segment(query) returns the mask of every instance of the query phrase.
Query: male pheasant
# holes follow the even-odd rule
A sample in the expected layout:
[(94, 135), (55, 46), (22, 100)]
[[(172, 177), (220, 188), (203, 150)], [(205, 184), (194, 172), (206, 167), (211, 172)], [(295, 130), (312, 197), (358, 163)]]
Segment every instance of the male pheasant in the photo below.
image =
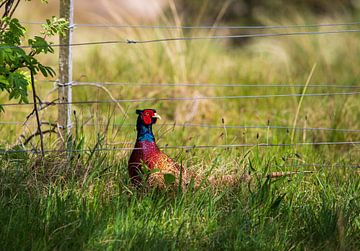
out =
[[(128, 169), (131, 180), (133, 184), (138, 186), (144, 182), (143, 178), (145, 177), (144, 168), (149, 170), (150, 174), (146, 180), (151, 187), (165, 188), (164, 174), (172, 174), (175, 178), (175, 184), (178, 184), (180, 180), (182, 187), (190, 182), (192, 178), (188, 172), (177, 164), (168, 156), (160, 150), (156, 144), (154, 135), (152, 131), (152, 125), (156, 123), (157, 119), (161, 118), (154, 109), (146, 109), (142, 110), (135, 110), (138, 115), (136, 129), (137, 127), (137, 137), (134, 149), (130, 157), (128, 164)], [(240, 182), (247, 182), (252, 179), (252, 175), (244, 174), (246, 175), (226, 175), (219, 177), (215, 177), (213, 176), (207, 177), (207, 182), (213, 186), (224, 185), (234, 185)], [(274, 178), (294, 175), (300, 173), (311, 173), (314, 171), (304, 171), (300, 172), (296, 171), (290, 172), (278, 172), (270, 173), (265, 176), (267, 178)], [(194, 185), (196, 188), (200, 177), (193, 176), (195, 184)]]
[(137, 137), (134, 149), (130, 157), (128, 164), (128, 169), (131, 180), (133, 184), (140, 185), (144, 176), (143, 168), (147, 168), (150, 172), (156, 169), (157, 171), (151, 174), (148, 178), (147, 182), (154, 187), (162, 187), (165, 185), (164, 178), (164, 174), (171, 174), (175, 177), (177, 182), (181, 172), (183, 182), (185, 181), (186, 175), (186, 171), (181, 169), (179, 165), (175, 163), (172, 159), (160, 150), (156, 144), (154, 135), (152, 131), (152, 125), (156, 123), (157, 119), (161, 119), (154, 109), (146, 109), (142, 110), (135, 110), (138, 115), (136, 128), (137, 130)]

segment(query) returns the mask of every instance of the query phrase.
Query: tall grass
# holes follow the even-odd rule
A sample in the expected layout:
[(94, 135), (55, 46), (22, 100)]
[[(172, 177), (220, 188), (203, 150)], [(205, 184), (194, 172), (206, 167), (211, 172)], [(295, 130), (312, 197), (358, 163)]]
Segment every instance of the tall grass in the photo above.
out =
[[(173, 194), (172, 190), (140, 192), (130, 187), (128, 183), (125, 159), (118, 160), (114, 154), (98, 153), (92, 156), (78, 156), (87, 166), (72, 165), (70, 173), (66, 173), (65, 166), (39, 165), (29, 170), (26, 165), (19, 166), (2, 160), (1, 191), (0, 244), (3, 250), (33, 249), (40, 250), (76, 250), (81, 249), (90, 250), (114, 249), (118, 250), (179, 249), (277, 250), (282, 249), (299, 249), (356, 250), (359, 246), (359, 194), (360, 182), (357, 174), (347, 169), (338, 168), (322, 169), (315, 174), (297, 176), (272, 180), (260, 177), (266, 166), (268, 170), (279, 166), (279, 161), (274, 155), (276, 151), (259, 152), (253, 150), (243, 165), (244, 170), (261, 175), (249, 183), (244, 182), (231, 187), (205, 187), (200, 190)], [(204, 169), (221, 169), (224, 164), (231, 170), (239, 167), (233, 159), (244, 160), (235, 153), (220, 151), (214, 160), (213, 166), (204, 164), (200, 158), (192, 157), (193, 166)], [(201, 154), (201, 158), (213, 158), (205, 154)]]
[[(71, 141), (72, 149), (81, 150), (68, 156), (57, 153), (49, 154), (44, 161), (25, 153), (8, 153), (0, 157), (0, 246), (2, 250), (176, 250), (357, 250), (360, 246), (360, 181), (356, 167), (359, 163), (359, 148), (355, 146), (323, 146), (211, 149), (166, 149), (167, 153), (184, 166), (204, 179), (209, 173), (218, 177), (228, 174), (241, 175), (250, 173), (253, 179), (230, 186), (209, 187), (205, 185), (196, 191), (175, 192), (171, 190), (145, 192), (134, 189), (129, 183), (127, 172), (128, 151), (96, 151), (101, 148), (131, 147), (136, 137), (134, 126), (136, 115), (133, 111), (137, 108), (155, 108), (165, 121), (154, 126), (159, 145), (212, 145), (248, 143), (274, 143), (337, 141), (360, 141), (359, 133), (332, 131), (295, 131), (271, 129), (244, 129), (168, 126), (161, 123), (205, 123), (221, 125), (293, 125), (296, 116), (296, 126), (358, 129), (360, 125), (359, 100), (356, 96), (306, 97), (209, 101), (153, 102), (110, 105), (106, 104), (76, 105), (75, 126)], [(258, 84), (285, 83), (305, 84), (313, 64), (317, 65), (309, 84), (328, 83), (358, 86), (360, 48), (357, 34), (306, 36), (287, 38), (266, 38), (243, 41), (241, 46), (236, 45), (241, 41), (198, 41), (135, 45), (117, 45), (74, 48), (74, 79), (81, 81), (106, 81), (138, 83), (246, 83)], [(248, 87), (244, 88), (106, 86), (107, 90), (92, 85), (73, 88), (74, 100), (131, 99), (135, 98), (278, 94), (283, 93), (304, 93), (299, 87), (281, 88)], [(76, 32), (75, 41), (105, 40), (116, 38), (145, 39), (157, 37), (211, 35), (216, 31), (149, 30), (115, 29), (93, 31), (80, 28)], [(280, 20), (259, 15), (258, 19), (265, 24), (314, 23), (336, 23), (348, 19), (348, 15), (330, 18), (321, 18), (293, 12)], [(26, 127), (7, 125), (0, 126), (2, 148), (22, 148), (17, 141), (21, 132), (27, 137), (35, 131), (35, 123)], [(0, 121), (22, 121), (32, 108), (9, 108), (0, 117)], [(267, 179), (266, 174), (273, 171), (294, 171), (313, 170), (313, 174), (303, 174), (275, 179)], [(181, 17), (173, 4), (170, 15), (161, 15), (159, 23), (181, 25)], [(40, 96), (49, 101), (57, 97), (52, 85), (38, 82)], [(42, 120), (56, 121), (56, 106), (42, 112)], [(45, 136), (47, 149), (55, 148), (59, 140), (57, 134)], [(348, 91), (331, 88), (308, 88), (307, 93)], [(32, 139), (26, 148), (37, 147), (37, 139)], [(43, 59), (57, 64), (56, 57)], [(221, 21), (222, 11), (217, 19)]]

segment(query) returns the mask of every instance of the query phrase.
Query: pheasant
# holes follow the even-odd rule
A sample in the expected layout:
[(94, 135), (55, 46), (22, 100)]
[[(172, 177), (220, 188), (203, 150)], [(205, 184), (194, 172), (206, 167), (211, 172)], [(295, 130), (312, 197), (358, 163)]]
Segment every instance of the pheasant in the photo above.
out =
[[(144, 182), (143, 178), (145, 177), (150, 187), (164, 188), (165, 184), (164, 175), (171, 174), (175, 179), (174, 184), (178, 184), (180, 179), (183, 188), (193, 180), (195, 189), (200, 178), (195, 175), (192, 175), (185, 169), (180, 166), (167, 155), (160, 150), (156, 144), (154, 135), (152, 131), (152, 125), (156, 123), (157, 119), (161, 119), (154, 109), (145, 109), (143, 110), (135, 110), (138, 115), (136, 127), (137, 131), (137, 137), (136, 142), (128, 163), (128, 169), (131, 180), (134, 185), (139, 186)], [(207, 178), (207, 183), (214, 186), (223, 185), (234, 185), (240, 182), (248, 182), (253, 178), (252, 175), (245, 174), (241, 176), (237, 175), (225, 175), (221, 177), (215, 177), (211, 176)], [(294, 175), (300, 173), (311, 173), (314, 171), (292, 171), (290, 172), (275, 172), (267, 174), (264, 178), (274, 178)], [(146, 178), (146, 168), (148, 176)]]
[(186, 176), (186, 170), (184, 170), (168, 156), (160, 150), (156, 144), (154, 135), (152, 131), (152, 125), (156, 123), (157, 119), (161, 119), (154, 109), (146, 109), (142, 110), (135, 110), (138, 115), (136, 127), (137, 131), (137, 137), (134, 149), (130, 157), (128, 164), (128, 169), (131, 180), (133, 184), (138, 185), (143, 182), (144, 174), (144, 168), (147, 168), (150, 172), (147, 181), (152, 187), (164, 187), (165, 183), (164, 178), (164, 174), (171, 174), (175, 177), (177, 182), (181, 174), (182, 178), (182, 181), (185, 181)]

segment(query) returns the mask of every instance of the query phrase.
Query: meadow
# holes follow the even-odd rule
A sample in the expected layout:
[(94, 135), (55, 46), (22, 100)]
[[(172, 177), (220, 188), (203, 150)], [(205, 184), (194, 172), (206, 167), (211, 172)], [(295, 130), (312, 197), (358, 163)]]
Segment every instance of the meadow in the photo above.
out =
[[(359, 142), (360, 117), (358, 93), (353, 95), (273, 97), (238, 99), (169, 100), (108, 104), (75, 105), (73, 136), (68, 143), (77, 151), (69, 153), (51, 152), (43, 159), (29, 153), (2, 153), (0, 157), (0, 250), (320, 250), (360, 250), (360, 213), (359, 144), (323, 145), (295, 145), (304, 142)], [(360, 89), (359, 80), (360, 49), (358, 33), (342, 34), (224, 40), (177, 41), (166, 43), (83, 46), (74, 48), (74, 80), (83, 83), (73, 87), (73, 101), (153, 98), (296, 94), (356, 92)], [(163, 148), (173, 159), (201, 177), (250, 174), (254, 178), (229, 185), (209, 186), (204, 181), (199, 189), (175, 189), (142, 191), (131, 187), (127, 172), (127, 161), (131, 151), (119, 149), (132, 147), (136, 138), (135, 124), (137, 108), (155, 108), (163, 118), (154, 128), (159, 146), (194, 146), (189, 149)], [(102, 29), (78, 26), (75, 30), (74, 42), (125, 39), (145, 40), (160, 37), (198, 36), (224, 34), (229, 31), (166, 29)], [(279, 19), (263, 16), (259, 17), (263, 24), (270, 25), (313, 23), (340, 23), (351, 21), (353, 16), (346, 12), (334, 17), (307, 16), (294, 10), (287, 16)], [(19, 124), (0, 124), (1, 149), (22, 149), (20, 133), (27, 137), (35, 131), (35, 122), (32, 118), (26, 127)], [(0, 122), (22, 122), (31, 111), (31, 107), (5, 107), (5, 112), (0, 114)], [(37, 86), (43, 100), (53, 101), (57, 96), (57, 88), (51, 80), (38, 79)], [(42, 121), (57, 122), (57, 106), (51, 106), (41, 112)], [(57, 149), (62, 140), (55, 134), (45, 134), (46, 149)], [(174, 9), (170, 16), (162, 16), (158, 23), (182, 25), (178, 14)], [(299, 170), (297, 175), (269, 179), (267, 173)], [(248, 147), (213, 147), (201, 149), (195, 146), (219, 146), (234, 144), (254, 144)], [(57, 68), (57, 54), (41, 59)], [(29, 149), (40, 146), (36, 136), (24, 148)], [(169, 85), (175, 83), (209, 83), (205, 86)], [(126, 85), (100, 85), (101, 82), (130, 83)], [(329, 130), (301, 130), (305, 128), (329, 128)], [(0, 103), (8, 103), (7, 98), (2, 94)], [(324, 31), (330, 28), (310, 28), (315, 31)], [(30, 32), (36, 32), (36, 27), (28, 25)], [(249, 84), (246, 86), (229, 86), (225, 84)], [(284, 32), (270, 29), (269, 33)], [(275, 144), (267, 147), (256, 144)], [(296, 32), (310, 29), (297, 28)], [(255, 128), (231, 127), (235, 125)], [(275, 146), (279, 144), (291, 144), (287, 146)]]

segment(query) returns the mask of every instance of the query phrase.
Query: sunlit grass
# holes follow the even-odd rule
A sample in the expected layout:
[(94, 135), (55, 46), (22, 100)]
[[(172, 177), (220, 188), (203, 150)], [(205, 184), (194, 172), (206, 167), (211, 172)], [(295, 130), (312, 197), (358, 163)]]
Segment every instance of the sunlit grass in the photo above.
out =
[[(95, 149), (132, 147), (136, 137), (135, 126), (135, 108), (155, 108), (164, 119), (153, 127), (160, 146), (184, 146), (270, 143), (275, 144), (291, 143), (293, 122), (299, 105), (300, 97), (275, 97), (263, 99), (178, 101), (75, 105), (73, 149), (79, 151), (68, 156), (58, 153), (50, 153), (43, 162), (29, 153), (10, 153), (0, 156), (0, 247), (4, 250), (170, 250), (319, 250), (357, 250), (360, 246), (360, 184), (357, 169), (360, 160), (359, 147), (355, 145), (338, 146), (252, 147), (195, 149), (163, 149), (172, 157), (199, 177), (205, 179), (209, 175), (220, 177), (226, 174), (242, 175), (251, 173), (252, 182), (240, 182), (234, 186), (204, 187), (195, 191), (150, 191), (146, 193), (134, 189), (129, 183), (127, 172), (128, 150), (99, 151)], [(243, 41), (199, 41), (133, 45), (112, 45), (74, 48), (74, 80), (86, 82), (181, 83), (305, 84), (313, 65), (317, 65), (309, 84), (331, 84), (359, 86), (359, 35), (355, 34), (256, 39)], [(304, 89), (297, 87), (176, 87), (106, 86), (107, 90), (91, 86), (73, 86), (74, 101), (103, 100), (120, 99), (175, 97), (292, 94), (302, 93)], [(296, 126), (354, 129), (360, 129), (359, 99), (357, 95), (326, 97), (303, 97)], [(75, 42), (121, 39), (149, 39), (159, 37), (210, 35), (215, 31), (147, 30), (120, 29), (96, 30), (79, 28), (75, 30)], [(294, 135), (294, 142), (360, 141), (359, 132), (321, 131), (298, 131)], [(10, 148), (22, 142), (20, 135), (24, 130), (25, 139), (37, 129), (31, 118), (27, 127), (20, 125), (0, 125), (1, 148)], [(272, 24), (341, 22), (346, 16), (323, 20), (294, 13), (279, 21), (264, 17), (257, 17), (265, 24)], [(23, 122), (32, 107), (6, 107), (6, 112), (0, 115), (0, 121)], [(41, 98), (48, 101), (54, 100), (57, 94), (52, 83), (37, 82)], [(270, 180), (265, 178), (269, 172), (294, 170), (315, 172)], [(223, 125), (288, 125), (291, 129), (249, 128), (222, 128)], [(42, 121), (57, 122), (57, 107), (50, 107), (41, 112)], [(317, 88), (309, 87), (305, 93), (357, 91), (359, 89)], [(56, 134), (47, 135), (45, 139), (46, 149), (56, 149), (60, 140)], [(170, 18), (164, 14), (159, 22), (180, 25), (180, 19), (174, 9)], [(219, 125), (219, 128), (185, 127), (183, 123)], [(34, 138), (25, 148), (30, 149), (38, 147), (38, 139)], [(56, 56), (42, 59), (56, 66)], [(9, 102), (2, 96), (1, 103)]]
[[(282, 178), (275, 180), (255, 179), (249, 183), (245, 182), (232, 187), (205, 187), (200, 190), (174, 194), (172, 191), (155, 191), (144, 193), (137, 191), (129, 186), (126, 171), (126, 158), (119, 159), (115, 152), (76, 156), (70, 169), (63, 165), (54, 166), (49, 162), (43, 166), (39, 165), (28, 171), (25, 164), (21, 169), (13, 160), (2, 161), (1, 191), (1, 246), (6, 249), (105, 249), (103, 248), (132, 250), (147, 249), (181, 249), (186, 245), (187, 249), (252, 249), (261, 250), (294, 248), (299, 249), (356, 249), (359, 244), (359, 190), (360, 186), (358, 175), (351, 169), (339, 167), (329, 168), (305, 167), (319, 172), (312, 174), (302, 174), (288, 178)], [(184, 163), (201, 170), (216, 170), (215, 175), (221, 175), (230, 170), (239, 172), (243, 171), (261, 175), (270, 170), (292, 170), (291, 163), (302, 161), (292, 154), (292, 150), (264, 151), (254, 149), (248, 154), (241, 154), (237, 151), (217, 150), (210, 153), (193, 151), (182, 155)], [(316, 162), (317, 157), (312, 156)]]

